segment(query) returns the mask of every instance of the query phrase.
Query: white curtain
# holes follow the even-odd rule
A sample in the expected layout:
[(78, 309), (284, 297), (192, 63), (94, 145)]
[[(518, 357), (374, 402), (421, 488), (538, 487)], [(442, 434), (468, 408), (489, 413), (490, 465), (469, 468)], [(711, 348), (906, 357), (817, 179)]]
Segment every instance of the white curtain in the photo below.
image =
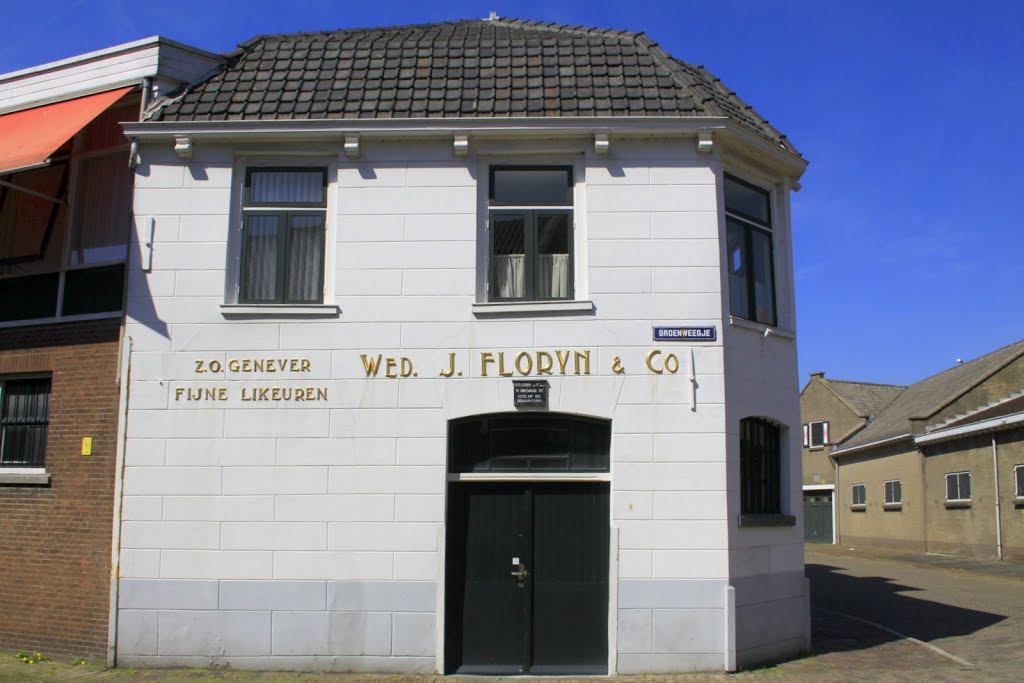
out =
[(569, 298), (569, 254), (542, 254), (537, 257), (538, 298)]
[(495, 295), (500, 298), (525, 298), (525, 256), (521, 254), (512, 254), (510, 255), (496, 255), (492, 257), (492, 270), (494, 274), (494, 281)]

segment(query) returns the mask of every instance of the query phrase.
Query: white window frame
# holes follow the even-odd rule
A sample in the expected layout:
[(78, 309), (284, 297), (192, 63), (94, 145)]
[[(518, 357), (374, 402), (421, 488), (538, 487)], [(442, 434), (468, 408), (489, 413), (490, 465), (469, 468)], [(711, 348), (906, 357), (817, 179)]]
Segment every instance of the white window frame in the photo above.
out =
[[(588, 313), (594, 310), (593, 302), (589, 300), (587, 233), (586, 175), (587, 155), (583, 148), (559, 151), (548, 145), (534, 147), (535, 153), (525, 154), (521, 151), (524, 145), (518, 145), (515, 153), (507, 152), (496, 146), (492, 152), (485, 148), (477, 154), (477, 238), (476, 261), (476, 301), (472, 306), (472, 312), (478, 317), (513, 315), (530, 315), (540, 313)], [(489, 191), (490, 169), (498, 166), (534, 166), (571, 167), (573, 176), (572, 207), (572, 211), (573, 299), (522, 301), (491, 301), (488, 289), (490, 269)]]
[[(806, 430), (805, 434), (804, 445), (811, 450), (819, 450), (830, 444), (829, 422), (825, 420), (808, 422), (805, 426)], [(822, 439), (821, 443), (815, 443), (814, 438), (814, 425), (822, 425)]]
[[(339, 184), (339, 153), (243, 151), (236, 156), (232, 171), (230, 231), (227, 247), (227, 260), (225, 271), (224, 301), (220, 311), (225, 318), (240, 317), (248, 318), (305, 317), (337, 317), (340, 312), (335, 302), (335, 285), (337, 226), (337, 196)], [(239, 303), (245, 198), (245, 180), (248, 168), (293, 167), (325, 168), (327, 177), (324, 232), (323, 285), (323, 297), (319, 304)]]
[(1015, 486), (1015, 498), (1019, 500), (1024, 500), (1024, 477), (1021, 475), (1024, 474), (1024, 464), (1019, 464), (1014, 466)]
[[(888, 509), (897, 509), (902, 507), (903, 500), (902, 493), (902, 480), (887, 480), (883, 482), (883, 506)], [(899, 494), (898, 498), (894, 495), (890, 497), (890, 493), (895, 493), (897, 485), (899, 489)]]
[[(946, 473), (944, 479), (945, 489), (944, 494), (946, 503), (957, 504), (964, 504), (972, 502), (970, 496), (965, 498), (961, 496), (961, 492), (960, 477), (966, 474), (968, 486), (972, 486), (970, 469)], [(958, 498), (949, 498), (949, 485), (950, 477), (956, 477)]]
[[(866, 484), (861, 483), (851, 485), (851, 500), (850, 507), (854, 510), (864, 510), (867, 506), (867, 489)], [(856, 502), (856, 492), (858, 489), (862, 492), (863, 502)]]

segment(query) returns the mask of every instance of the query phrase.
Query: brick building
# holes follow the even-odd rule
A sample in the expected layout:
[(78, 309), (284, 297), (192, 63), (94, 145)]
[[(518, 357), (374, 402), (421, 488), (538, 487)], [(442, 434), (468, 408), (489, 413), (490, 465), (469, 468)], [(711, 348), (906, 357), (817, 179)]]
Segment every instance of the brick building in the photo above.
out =
[(131, 149), (119, 123), (137, 120), (150, 97), (208, 72), (221, 59), (156, 37), (0, 76), (0, 575), (0, 650), (32, 649), (62, 655), (104, 659), (108, 654), (112, 556), (116, 525), (115, 473), (123, 441), (123, 376), (121, 343), (132, 196)]

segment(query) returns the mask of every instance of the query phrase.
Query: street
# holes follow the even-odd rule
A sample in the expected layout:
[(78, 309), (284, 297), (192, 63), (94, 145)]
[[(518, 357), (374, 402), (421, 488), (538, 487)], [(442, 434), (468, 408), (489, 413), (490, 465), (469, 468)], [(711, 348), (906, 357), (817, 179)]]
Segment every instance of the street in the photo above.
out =
[[(667, 676), (647, 675), (619, 679), (647, 683), (724, 680), (825, 681), (863, 681), (954, 683), (969, 681), (1020, 681), (1024, 635), (1024, 565), (960, 562), (955, 566), (975, 566), (986, 571), (948, 568), (950, 563), (918, 556), (916, 563), (833, 546), (807, 546), (806, 565), (812, 588), (813, 655), (801, 659), (732, 675), (717, 673)], [(279, 682), (298, 681), (404, 683), (467, 682), (467, 677), (391, 675), (263, 673), (221, 670), (105, 670), (96, 665), (75, 666), (55, 661), (26, 666), (10, 655), (0, 657), (0, 681), (51, 681), (55, 680), (154, 681), (202, 680)], [(493, 683), (521, 680), (504, 678), (471, 678)], [(593, 681), (592, 677), (580, 679), (547, 679), (563, 681)]]

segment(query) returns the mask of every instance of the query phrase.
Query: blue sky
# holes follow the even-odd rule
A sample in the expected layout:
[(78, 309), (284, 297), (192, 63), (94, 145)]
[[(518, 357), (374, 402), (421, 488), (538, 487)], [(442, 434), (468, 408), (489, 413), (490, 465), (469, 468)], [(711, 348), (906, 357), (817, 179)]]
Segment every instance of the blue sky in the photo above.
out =
[(1024, 3), (1009, 1), (742, 1), (606, 2), (566, 0), (555, 2), (388, 2), (286, 2), (218, 0), (85, 0), (50, 3), (42, 14), (34, 3), (8, 3), (0, 30), (0, 73), (158, 34), (220, 53), (257, 34), (399, 24), (484, 17), (491, 11), (518, 18), (643, 31), (681, 60), (706, 66), (789, 137), (811, 163), (794, 198), (794, 226), (801, 386), (811, 371), (824, 370), (829, 377), (906, 384), (1024, 337), (1024, 182)]

